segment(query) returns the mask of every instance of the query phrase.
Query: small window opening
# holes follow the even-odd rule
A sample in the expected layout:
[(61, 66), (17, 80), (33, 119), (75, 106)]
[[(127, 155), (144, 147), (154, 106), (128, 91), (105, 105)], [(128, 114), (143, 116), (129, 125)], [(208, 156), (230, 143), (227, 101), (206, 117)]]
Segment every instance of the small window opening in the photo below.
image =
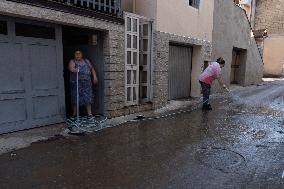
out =
[(197, 9), (199, 9), (200, 1), (201, 0), (189, 0), (189, 6), (191, 6)]
[(4, 35), (8, 35), (7, 26), (7, 22), (3, 21), (0, 21), (0, 34)]
[(55, 39), (55, 28), (51, 27), (49, 27), (34, 25), (21, 23), (17, 23), (15, 24), (16, 36), (31, 37), (36, 38), (51, 39)]

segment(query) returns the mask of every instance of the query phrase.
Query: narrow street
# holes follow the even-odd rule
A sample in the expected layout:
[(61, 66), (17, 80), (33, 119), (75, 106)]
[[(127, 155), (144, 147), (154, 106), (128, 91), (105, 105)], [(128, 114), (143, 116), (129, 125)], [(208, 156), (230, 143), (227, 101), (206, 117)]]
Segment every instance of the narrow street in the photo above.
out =
[(0, 0), (0, 48), (1, 52), (0, 73), (0, 189), (217, 189), (284, 189), (284, 4), (284, 0), (101, 0)]
[[(130, 123), (82, 137), (68, 138), (56, 138), (48, 141), (35, 143), (30, 147), (5, 154), (0, 156), (1, 169), (0, 174), (0, 188), (42, 189), (47, 188), (66, 188), (70, 189), (87, 188), (144, 188), (162, 189), (167, 188), (220, 189), (224, 188), (273, 189), (284, 188), (284, 179), (282, 175), (284, 168), (284, 122), (283, 111), (284, 103), (281, 99), (284, 87), (284, 81), (279, 81), (236, 91), (229, 95), (217, 96), (212, 103), (214, 110), (209, 112), (202, 112), (200, 109), (168, 118)], [(268, 92), (272, 90), (274, 95), (267, 96), (262, 94), (272, 94)]]

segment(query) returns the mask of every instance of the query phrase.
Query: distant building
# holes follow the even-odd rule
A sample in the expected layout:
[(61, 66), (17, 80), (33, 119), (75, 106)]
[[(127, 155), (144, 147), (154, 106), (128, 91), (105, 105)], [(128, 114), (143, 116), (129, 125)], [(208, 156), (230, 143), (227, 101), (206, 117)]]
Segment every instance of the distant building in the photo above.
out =
[(264, 67), (264, 75), (267, 77), (281, 77), (284, 75), (283, 71), (284, 71), (284, 16), (284, 0), (276, 0), (272, 1), (264, 0), (256, 0), (256, 12), (255, 16), (254, 29), (260, 31), (266, 30), (267, 34), (268, 34), (265, 38), (264, 42), (262, 44), (263, 51)]
[(255, 16), (256, 6), (256, 1), (258, 0), (234, 0), (235, 4), (236, 4), (246, 11), (246, 12), (248, 19), (250, 22), (253, 28)]

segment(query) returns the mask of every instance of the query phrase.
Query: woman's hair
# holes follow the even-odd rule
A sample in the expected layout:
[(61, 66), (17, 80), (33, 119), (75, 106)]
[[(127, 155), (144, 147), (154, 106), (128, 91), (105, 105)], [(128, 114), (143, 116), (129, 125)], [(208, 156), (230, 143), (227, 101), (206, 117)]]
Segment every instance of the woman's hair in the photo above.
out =
[(82, 50), (78, 49), (74, 51), (74, 53), (79, 52), (82, 54), (83, 54)]
[(225, 64), (225, 60), (221, 57), (219, 57), (216, 62), (220, 64)]

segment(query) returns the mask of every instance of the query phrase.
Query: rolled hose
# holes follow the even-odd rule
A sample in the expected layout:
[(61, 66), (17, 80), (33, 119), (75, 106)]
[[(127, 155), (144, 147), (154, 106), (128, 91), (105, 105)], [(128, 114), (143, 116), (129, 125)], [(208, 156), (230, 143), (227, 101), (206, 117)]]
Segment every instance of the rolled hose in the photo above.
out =
[(102, 124), (106, 122), (107, 121), (107, 117), (101, 116), (97, 116), (91, 117), (87, 116), (83, 116), (78, 119), (75, 117), (76, 118), (72, 118), (66, 119), (66, 123), (69, 130), (72, 131), (74, 130), (74, 127), (80, 130), (80, 131), (87, 132), (93, 132), (91, 131), (102, 129)]

